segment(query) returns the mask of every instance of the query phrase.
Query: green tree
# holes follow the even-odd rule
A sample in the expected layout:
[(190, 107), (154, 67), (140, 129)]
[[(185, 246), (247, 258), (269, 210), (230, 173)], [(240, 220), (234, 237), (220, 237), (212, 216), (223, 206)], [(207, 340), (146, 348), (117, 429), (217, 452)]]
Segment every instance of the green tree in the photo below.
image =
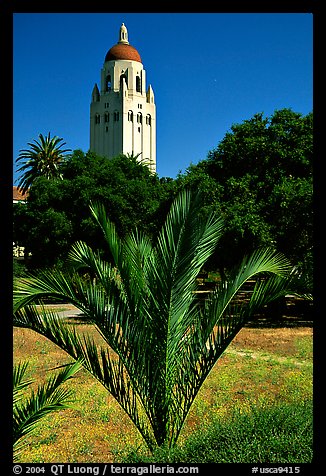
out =
[(24, 208), (17, 206), (14, 211), (14, 241), (25, 247), (26, 251), (32, 254), (28, 261), (30, 269), (52, 266), (61, 261), (75, 240), (84, 240), (90, 245), (103, 249), (105, 241), (89, 215), (89, 204), (91, 200), (103, 202), (107, 208), (111, 220), (115, 223), (120, 235), (125, 235), (136, 226), (150, 234), (156, 233), (162, 221), (162, 215), (170, 202), (171, 186), (166, 184), (133, 157), (120, 156), (109, 160), (90, 152), (86, 154), (77, 149), (61, 166), (62, 180), (50, 181), (43, 177), (37, 178), (30, 189), (28, 201)]
[(219, 252), (215, 257), (215, 263), (221, 269), (230, 267), (244, 251), (248, 252), (258, 246), (274, 246), (285, 254), (304, 271), (312, 270), (311, 254), (312, 246), (312, 167), (313, 145), (313, 117), (311, 113), (305, 116), (288, 109), (276, 110), (271, 117), (264, 117), (262, 113), (256, 114), (250, 119), (238, 124), (234, 124), (216, 148), (210, 151), (207, 158), (195, 166), (191, 166), (179, 180), (187, 186), (201, 177), (198, 185), (216, 182), (211, 184), (211, 206), (221, 210), (226, 224), (226, 232), (220, 244)]
[(20, 453), (25, 446), (24, 441), (25, 437), (34, 431), (42, 418), (52, 412), (62, 410), (69, 407), (68, 403), (71, 399), (72, 394), (69, 390), (62, 388), (62, 384), (74, 376), (81, 369), (81, 364), (78, 362), (66, 366), (44, 384), (40, 384), (36, 392), (33, 389), (29, 397), (25, 397), (25, 390), (33, 381), (25, 379), (25, 375), (28, 365), (28, 361), (14, 366), (13, 375), (13, 439), (14, 459), (16, 461)]
[(12, 209), (13, 213), (13, 242), (18, 246), (24, 246), (26, 242), (26, 235), (29, 228), (29, 219), (28, 208), (26, 204), (18, 203), (14, 204)]
[[(90, 227), (88, 209), (90, 200), (95, 201), (100, 201), (106, 205), (111, 219), (115, 223), (120, 234), (124, 235), (132, 230), (136, 226), (149, 233), (153, 233), (157, 228), (158, 219), (156, 214), (163, 201), (168, 199), (168, 194), (165, 194), (165, 188), (156, 174), (152, 174), (147, 166), (140, 163), (136, 157), (122, 155), (109, 159), (102, 157), (90, 152), (85, 154), (81, 151), (76, 151), (73, 155), (65, 164), (63, 168), (64, 184), (60, 184), (64, 197), (61, 201), (65, 201), (67, 196), (71, 206), (67, 207), (68, 216), (86, 219)], [(83, 233), (84, 224), (82, 220), (82, 224), (76, 232), (79, 240)]]
[[(56, 272), (44, 272), (30, 278), (16, 280), (14, 297), (14, 325), (30, 328), (50, 339), (75, 359), (82, 359), (87, 370), (112, 394), (134, 423), (151, 449), (160, 446), (172, 447), (176, 442), (193, 401), (213, 366), (248, 318), (260, 307), (291, 289), (290, 265), (284, 257), (270, 249), (259, 250), (246, 257), (242, 261), (204, 304), (196, 299), (197, 275), (213, 251), (223, 231), (223, 221), (216, 213), (202, 214), (200, 207), (201, 197), (184, 190), (174, 201), (161, 231), (153, 242), (138, 229), (121, 239), (102, 205), (93, 205), (92, 212), (102, 231), (112, 259), (111, 263), (104, 260), (84, 242), (76, 242), (69, 256), (73, 269), (70, 273)], [(99, 348), (89, 336), (80, 335), (56, 315), (44, 312), (39, 316), (33, 303), (51, 298), (70, 302), (81, 310), (87, 320), (95, 325), (107, 345)], [(236, 302), (238, 294), (248, 279), (258, 279), (249, 301)], [(96, 279), (84, 281), (76, 271), (90, 268)]]
[(41, 133), (39, 136), (39, 141), (34, 140), (34, 143), (28, 143), (30, 149), (21, 149), (19, 156), (16, 160), (16, 163), (21, 162), (23, 163), (17, 170), (17, 172), (23, 172), (19, 182), (18, 187), (23, 193), (27, 192), (37, 177), (41, 176), (48, 179), (61, 178), (60, 166), (65, 158), (65, 153), (71, 149), (61, 149), (66, 144), (63, 139), (55, 136), (52, 139), (49, 132), (45, 138)]
[(271, 117), (264, 117), (262, 113), (255, 114), (252, 118), (241, 123), (232, 125), (231, 132), (227, 132), (224, 138), (217, 147), (208, 153), (207, 170), (211, 176), (223, 183), (231, 177), (241, 177), (245, 174), (248, 174), (265, 184), (266, 188), (260, 192), (267, 194), (277, 179), (291, 175), (297, 177), (312, 177), (313, 119), (312, 112), (305, 116), (290, 109), (276, 110)]

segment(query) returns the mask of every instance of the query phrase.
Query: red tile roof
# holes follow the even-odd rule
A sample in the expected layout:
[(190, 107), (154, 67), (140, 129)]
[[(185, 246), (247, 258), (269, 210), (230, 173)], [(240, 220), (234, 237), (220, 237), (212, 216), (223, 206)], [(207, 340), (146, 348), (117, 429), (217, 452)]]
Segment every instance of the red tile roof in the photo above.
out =
[(130, 60), (137, 61), (141, 63), (141, 58), (138, 52), (132, 45), (128, 44), (116, 44), (110, 49), (106, 55), (105, 59), (105, 63), (106, 61), (119, 60)]
[(19, 192), (18, 187), (14, 186), (13, 187), (13, 200), (19, 201), (23, 201), (27, 199), (28, 193), (27, 191), (24, 195), (20, 190)]

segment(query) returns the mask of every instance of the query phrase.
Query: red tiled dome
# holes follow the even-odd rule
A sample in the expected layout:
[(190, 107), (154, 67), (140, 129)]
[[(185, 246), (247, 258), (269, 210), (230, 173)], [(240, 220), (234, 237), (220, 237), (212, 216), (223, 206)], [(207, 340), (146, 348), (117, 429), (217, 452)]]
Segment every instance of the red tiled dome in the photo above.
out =
[(126, 44), (118, 43), (111, 48), (106, 55), (105, 60), (105, 62), (109, 61), (118, 60), (128, 60), (137, 61), (141, 63), (141, 58), (138, 52), (134, 47), (129, 44)]

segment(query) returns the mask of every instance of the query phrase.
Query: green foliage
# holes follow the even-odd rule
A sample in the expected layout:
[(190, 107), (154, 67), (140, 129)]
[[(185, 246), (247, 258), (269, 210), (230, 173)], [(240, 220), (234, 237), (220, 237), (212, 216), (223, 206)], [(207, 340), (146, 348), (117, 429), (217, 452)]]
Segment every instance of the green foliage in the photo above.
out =
[(63, 180), (48, 180), (42, 176), (35, 180), (30, 190), (27, 204), (14, 209), (14, 240), (20, 243), (31, 256), (27, 263), (30, 269), (38, 269), (55, 266), (63, 260), (72, 244), (78, 240), (83, 240), (93, 247), (105, 248), (103, 237), (89, 215), (89, 201), (100, 201), (105, 204), (111, 219), (115, 224), (120, 234), (125, 235), (135, 226), (150, 234), (155, 233), (162, 220), (161, 216), (170, 202), (170, 190), (161, 183), (156, 175), (152, 175), (146, 166), (139, 164), (134, 157), (120, 156), (109, 160), (92, 153), (85, 154), (77, 150), (61, 165), (60, 172)]
[(27, 274), (27, 270), (25, 265), (21, 262), (18, 260), (14, 258), (13, 261), (13, 277), (15, 278), (24, 276)]
[(313, 455), (312, 439), (313, 435), (312, 402), (308, 401), (298, 402), (299, 403), (275, 404), (271, 406), (253, 406), (250, 412), (242, 413), (237, 409), (229, 416), (223, 420), (218, 420), (215, 416), (206, 428), (189, 436), (182, 446), (177, 446), (173, 449), (159, 448), (151, 456), (139, 450), (134, 450), (123, 456), (122, 463), (275, 463), (311, 463)]
[[(225, 137), (216, 148), (209, 153), (207, 163), (210, 174), (222, 182), (231, 177), (242, 177), (244, 173), (257, 178), (257, 184), (260, 180), (268, 187), (267, 191), (261, 190), (262, 195), (266, 194), (270, 186), (272, 187), (276, 179), (291, 175), (297, 177), (312, 177), (312, 114), (304, 116), (289, 109), (277, 110), (270, 118), (264, 118), (262, 113), (256, 114), (250, 119), (240, 124), (236, 124), (231, 127), (231, 132), (226, 133)], [(268, 183), (271, 179), (272, 183)]]
[(133, 157), (120, 156), (109, 160), (92, 153), (85, 154), (77, 150), (60, 166), (61, 180), (51, 180), (41, 177), (34, 181), (30, 190), (27, 204), (23, 207), (16, 207), (14, 214), (14, 241), (18, 242), (32, 255), (27, 262), (30, 269), (50, 267), (56, 264), (66, 256), (68, 250), (75, 241), (82, 240), (95, 247), (104, 249), (104, 242), (102, 236), (89, 215), (89, 201), (100, 201), (105, 204), (111, 219), (115, 224), (120, 234), (125, 235), (135, 226), (150, 234), (155, 233), (162, 221), (161, 217), (170, 202), (170, 188), (161, 182), (156, 175), (152, 175), (147, 167), (142, 165)]
[[(104, 157), (100, 157), (93, 153), (84, 154), (77, 150), (70, 160), (66, 162), (63, 168), (63, 175), (66, 180), (62, 189), (65, 197), (70, 199), (70, 207), (67, 211), (69, 217), (79, 212), (79, 216), (88, 217), (89, 201), (100, 201), (106, 205), (111, 219), (116, 225), (119, 232), (123, 235), (130, 231), (135, 226), (144, 228), (151, 227), (151, 221), (162, 199), (162, 191), (158, 177), (150, 173), (149, 168), (141, 164), (133, 157), (119, 156), (109, 160)], [(78, 237), (84, 239), (84, 234), (80, 233), (84, 227), (82, 225), (77, 232)]]
[(65, 156), (64, 154), (70, 150), (68, 149), (62, 150), (63, 145), (66, 145), (62, 138), (56, 137), (51, 138), (49, 132), (45, 138), (41, 133), (39, 136), (39, 141), (34, 140), (34, 143), (28, 143), (31, 149), (25, 149), (21, 150), (19, 156), (16, 160), (16, 163), (21, 162), (23, 163), (17, 170), (17, 172), (23, 172), (22, 176), (20, 179), (18, 187), (23, 193), (27, 192), (30, 186), (32, 185), (36, 178), (41, 176), (47, 179), (52, 179), (61, 178), (60, 165), (64, 160)]
[(226, 232), (213, 262), (222, 272), (236, 261), (243, 252), (248, 252), (258, 246), (274, 246), (288, 256), (302, 271), (311, 273), (312, 269), (312, 159), (313, 135), (312, 113), (305, 116), (287, 109), (282, 109), (274, 112), (273, 116), (264, 118), (262, 114), (257, 114), (240, 124), (234, 124), (216, 148), (209, 152), (208, 157), (197, 165), (189, 167), (185, 175), (178, 178), (179, 188), (190, 183), (210, 190), (210, 208), (221, 209), (226, 225)]
[(312, 188), (313, 118), (312, 113), (304, 116), (289, 109), (281, 109), (268, 118), (259, 113), (239, 124), (234, 124), (217, 147), (209, 152), (207, 158), (196, 165), (190, 165), (185, 174), (179, 174), (176, 180), (165, 178), (160, 179), (132, 156), (120, 156), (109, 160), (90, 152), (86, 154), (78, 150), (61, 162), (57, 169), (63, 180), (49, 180), (41, 176), (34, 177), (26, 207), (14, 210), (14, 241), (25, 247), (27, 253), (33, 253), (28, 262), (29, 269), (50, 267), (62, 261), (72, 243), (78, 240), (86, 241), (90, 246), (105, 250), (105, 244), (101, 235), (88, 214), (89, 201), (104, 203), (110, 216), (121, 236), (128, 234), (135, 226), (150, 236), (156, 235), (173, 199), (179, 191), (185, 188), (202, 191), (202, 213), (208, 215), (212, 210), (221, 214), (225, 222), (225, 232), (217, 250), (208, 263), (208, 268), (221, 271), (222, 275), (240, 259), (242, 255), (260, 246), (272, 246), (287, 255), (300, 270), (312, 277)]
[[(200, 211), (201, 195), (184, 191), (174, 201), (162, 229), (153, 242), (137, 229), (124, 237), (120, 237), (104, 206), (93, 204), (91, 210), (102, 231), (111, 258), (108, 262), (84, 242), (76, 242), (69, 256), (72, 271), (63, 273), (58, 271), (44, 272), (16, 282), (14, 296), (14, 325), (28, 327), (50, 339), (75, 359), (83, 359), (85, 367), (115, 398), (136, 426), (150, 449), (160, 446), (174, 447), (192, 403), (213, 366), (248, 318), (268, 302), (291, 291), (293, 278), (290, 272), (291, 268), (286, 258), (270, 249), (260, 249), (245, 257), (231, 272), (227, 281), (223, 281), (203, 306), (196, 298), (197, 276), (214, 250), (223, 230), (223, 222), (216, 212), (205, 217)], [(72, 303), (83, 312), (86, 320), (95, 325), (108, 346), (97, 348), (92, 338), (79, 335), (57, 315), (45, 310), (39, 315), (33, 303), (51, 298)], [(249, 279), (258, 279), (249, 302), (237, 300), (239, 293)], [(85, 280), (78, 274), (78, 270), (90, 270), (93, 279)]]
[(68, 403), (71, 397), (69, 390), (62, 388), (62, 384), (71, 378), (81, 368), (81, 364), (78, 362), (68, 365), (54, 376), (53, 376), (44, 384), (39, 385), (37, 391), (32, 390), (29, 397), (24, 397), (24, 389), (32, 383), (32, 380), (25, 379), (25, 374), (28, 366), (28, 362), (18, 364), (14, 367), (13, 374), (13, 428), (14, 458), (16, 459), (24, 446), (24, 438), (36, 429), (38, 424), (42, 418), (52, 412), (64, 409), (69, 408)]

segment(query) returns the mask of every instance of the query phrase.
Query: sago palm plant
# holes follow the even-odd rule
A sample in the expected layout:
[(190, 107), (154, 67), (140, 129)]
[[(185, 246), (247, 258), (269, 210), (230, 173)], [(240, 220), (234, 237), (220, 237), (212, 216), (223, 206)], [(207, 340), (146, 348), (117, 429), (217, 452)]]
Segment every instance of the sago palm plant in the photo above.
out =
[(31, 149), (22, 149), (16, 161), (22, 163), (16, 172), (24, 172), (18, 184), (18, 189), (25, 193), (27, 192), (29, 188), (37, 177), (42, 176), (48, 179), (57, 178), (62, 178), (59, 169), (60, 165), (64, 159), (65, 155), (70, 149), (61, 149), (65, 144), (62, 138), (55, 136), (51, 138), (49, 133), (45, 138), (41, 133), (39, 136), (39, 141), (34, 140), (34, 143), (28, 143)]
[[(73, 269), (68, 272), (45, 272), (33, 277), (18, 280), (15, 286), (14, 321), (15, 326), (28, 327), (50, 339), (75, 359), (83, 359), (83, 365), (113, 396), (129, 416), (142, 435), (150, 449), (164, 445), (170, 447), (175, 444), (194, 400), (213, 366), (248, 318), (261, 306), (289, 291), (290, 265), (283, 256), (270, 249), (259, 250), (244, 258), (238, 267), (230, 272), (227, 281), (221, 283), (204, 303), (199, 302), (196, 293), (198, 274), (213, 251), (223, 231), (223, 221), (213, 213), (205, 218), (198, 213), (200, 197), (185, 191), (176, 198), (157, 239), (153, 241), (136, 230), (124, 239), (119, 239), (114, 225), (107, 216), (104, 207), (98, 204), (91, 206), (91, 211), (103, 231), (111, 258), (109, 262), (103, 260), (98, 253), (82, 242), (76, 242), (69, 256)], [(85, 319), (94, 324), (107, 345), (97, 346), (89, 336), (79, 335), (76, 329), (53, 312), (37, 312), (34, 303), (50, 298), (72, 303), (83, 312)], [(249, 301), (239, 302), (237, 295), (248, 279), (256, 279), (256, 284)], [(87, 268), (95, 279), (85, 281), (78, 272)]]
[(14, 459), (16, 460), (26, 444), (24, 442), (26, 436), (35, 431), (41, 419), (50, 413), (68, 408), (72, 393), (67, 389), (61, 385), (74, 376), (82, 366), (80, 362), (67, 365), (56, 374), (51, 376), (46, 383), (39, 385), (36, 392), (33, 389), (29, 396), (24, 396), (24, 389), (32, 383), (32, 380), (24, 378), (28, 366), (28, 362), (16, 364), (13, 371), (13, 441)]

